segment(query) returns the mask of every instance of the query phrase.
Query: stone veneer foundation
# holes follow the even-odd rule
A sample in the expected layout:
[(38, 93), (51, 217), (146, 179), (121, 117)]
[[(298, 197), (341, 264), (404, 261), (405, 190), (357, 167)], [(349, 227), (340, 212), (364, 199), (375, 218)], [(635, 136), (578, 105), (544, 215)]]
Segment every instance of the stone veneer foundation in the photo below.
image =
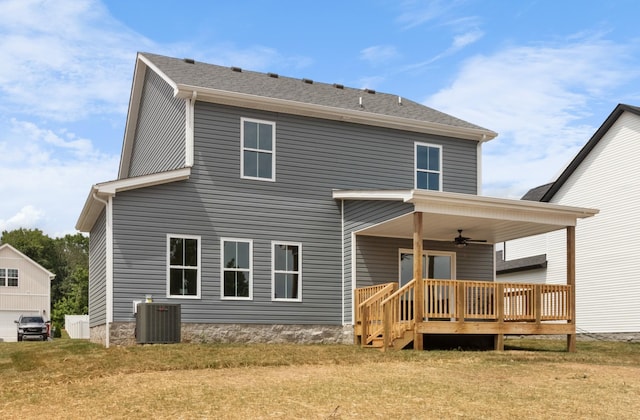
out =
[[(353, 344), (353, 327), (349, 325), (345, 326), (325, 325), (288, 325), (234, 324), (217, 324), (181, 323), (181, 342), (192, 343), (287, 343), (310, 344)], [(135, 322), (115, 322), (110, 325), (110, 345), (136, 345), (135, 330)], [(91, 327), (90, 341), (101, 344), (106, 345), (106, 325)]]

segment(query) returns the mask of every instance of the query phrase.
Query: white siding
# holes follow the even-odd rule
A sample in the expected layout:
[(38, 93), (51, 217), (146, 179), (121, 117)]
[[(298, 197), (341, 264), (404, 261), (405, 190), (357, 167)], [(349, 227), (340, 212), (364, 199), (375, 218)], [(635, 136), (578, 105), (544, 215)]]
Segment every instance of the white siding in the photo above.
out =
[(18, 287), (0, 286), (0, 332), (0, 340), (11, 341), (16, 341), (16, 327), (13, 322), (20, 314), (36, 314), (43, 315), (46, 319), (50, 319), (50, 280), (48, 272), (32, 261), (5, 245), (0, 250), (0, 268), (19, 269)]
[[(636, 240), (640, 235), (640, 217), (637, 210), (640, 206), (640, 178), (637, 174), (638, 162), (640, 155), (640, 116), (625, 112), (618, 119), (555, 195), (551, 202), (560, 204), (596, 208), (601, 211), (597, 216), (579, 221), (576, 231), (576, 317), (578, 330), (592, 332), (640, 332), (640, 271), (637, 263), (640, 259), (640, 249)], [(563, 231), (546, 235), (544, 242), (536, 238), (507, 243), (507, 259), (546, 253), (548, 261), (545, 282), (550, 283), (564, 283), (566, 274), (565, 235)], [(499, 281), (507, 281), (511, 275), (501, 275)]]

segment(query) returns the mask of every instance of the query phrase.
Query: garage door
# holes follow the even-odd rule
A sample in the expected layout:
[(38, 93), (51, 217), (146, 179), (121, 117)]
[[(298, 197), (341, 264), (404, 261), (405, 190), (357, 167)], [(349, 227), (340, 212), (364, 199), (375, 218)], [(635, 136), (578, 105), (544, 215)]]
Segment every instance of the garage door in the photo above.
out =
[(0, 311), (0, 341), (6, 341), (13, 342), (17, 341), (17, 331), (16, 324), (13, 322), (16, 320), (22, 315), (38, 315), (38, 311), (32, 311), (34, 312), (26, 311)]

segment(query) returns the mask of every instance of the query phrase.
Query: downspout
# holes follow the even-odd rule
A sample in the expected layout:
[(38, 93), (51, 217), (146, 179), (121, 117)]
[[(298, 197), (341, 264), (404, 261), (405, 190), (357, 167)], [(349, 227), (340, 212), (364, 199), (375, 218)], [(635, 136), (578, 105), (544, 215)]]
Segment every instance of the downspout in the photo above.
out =
[(194, 119), (195, 105), (197, 94), (194, 90), (191, 97), (185, 100), (186, 108), (186, 127), (185, 150), (185, 167), (193, 167), (194, 161)]
[(482, 145), (487, 135), (483, 135), (482, 140), (483, 141), (478, 142), (477, 147), (477, 158), (476, 156), (477, 162), (477, 195), (482, 195)]
[(342, 326), (345, 327), (345, 293), (346, 295), (345, 286), (345, 254), (344, 231), (344, 200), (341, 200), (341, 262), (341, 282), (342, 308), (341, 312), (342, 320)]
[(106, 348), (110, 348), (110, 325), (113, 321), (113, 244), (112, 221), (112, 196), (109, 196), (108, 200), (101, 199), (96, 192), (93, 192), (92, 197), (105, 205), (106, 216), (105, 237), (106, 241), (105, 260), (106, 279), (105, 292), (105, 306), (106, 314), (105, 325), (106, 329), (105, 334), (105, 344)]

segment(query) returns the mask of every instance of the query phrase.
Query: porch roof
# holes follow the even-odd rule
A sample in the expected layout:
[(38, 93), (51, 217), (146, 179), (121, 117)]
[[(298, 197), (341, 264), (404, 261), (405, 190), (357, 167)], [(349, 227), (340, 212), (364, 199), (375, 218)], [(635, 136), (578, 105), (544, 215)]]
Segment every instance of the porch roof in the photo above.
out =
[(595, 216), (600, 210), (594, 209), (553, 204), (455, 193), (421, 190), (335, 190), (332, 197), (337, 200), (396, 201), (413, 204), (413, 210), (404, 215), (386, 220), (361, 230), (356, 233), (373, 236), (413, 238), (413, 212), (424, 212), (424, 219), (422, 237), (427, 240), (450, 241), (458, 234), (458, 229), (462, 229), (465, 237), (485, 240), (491, 244), (548, 232), (576, 225), (577, 219)]

